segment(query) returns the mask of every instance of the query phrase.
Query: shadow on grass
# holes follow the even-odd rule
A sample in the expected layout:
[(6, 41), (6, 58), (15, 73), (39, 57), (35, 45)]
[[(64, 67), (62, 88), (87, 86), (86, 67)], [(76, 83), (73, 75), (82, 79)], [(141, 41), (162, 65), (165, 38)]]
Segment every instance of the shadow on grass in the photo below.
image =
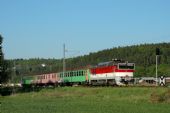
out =
[(20, 93), (34, 92), (38, 92), (44, 88), (40, 87), (35, 87), (31, 86), (27, 85), (29, 86), (19, 87), (0, 87), (0, 92), (1, 96), (9, 96), (13, 94)]

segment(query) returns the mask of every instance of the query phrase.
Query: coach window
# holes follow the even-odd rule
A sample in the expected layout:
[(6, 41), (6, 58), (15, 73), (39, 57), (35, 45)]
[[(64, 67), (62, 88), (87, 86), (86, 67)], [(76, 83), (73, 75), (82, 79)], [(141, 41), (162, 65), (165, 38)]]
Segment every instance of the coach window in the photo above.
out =
[(67, 73), (68, 77), (70, 77), (70, 72)]
[(56, 78), (57, 75), (53, 75), (53, 78)]
[(81, 76), (81, 71), (79, 71), (79, 76)]
[(67, 73), (68, 77), (70, 77), (70, 72)]
[(82, 71), (82, 76), (84, 76), (84, 71)]
[(80, 72), (80, 76), (83, 76), (83, 74), (81, 70)]
[(83, 76), (83, 71), (81, 71), (81, 75)]
[(72, 77), (73, 76), (73, 72), (70, 72), (70, 76)]
[(73, 72), (71, 72), (71, 76), (73, 76)]
[(81, 70), (80, 72), (80, 76), (82, 76), (83, 75)]

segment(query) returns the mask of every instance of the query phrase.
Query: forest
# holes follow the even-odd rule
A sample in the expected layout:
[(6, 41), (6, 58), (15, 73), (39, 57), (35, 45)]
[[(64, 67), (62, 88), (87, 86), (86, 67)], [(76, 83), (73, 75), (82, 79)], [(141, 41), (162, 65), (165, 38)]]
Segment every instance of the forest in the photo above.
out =
[[(88, 66), (92, 66), (96, 65), (101, 62), (111, 61), (111, 60), (116, 58), (119, 59), (133, 63), (135, 63), (135, 70), (136, 70), (134, 74), (135, 77), (139, 77), (146, 76), (144, 77), (151, 76), (155, 76), (156, 50), (158, 47), (160, 51), (160, 55), (158, 57), (158, 76), (170, 76), (170, 43), (158, 43), (156, 44), (145, 44), (128, 46), (120, 47), (115, 47), (108, 49), (103, 50), (96, 52), (90, 53), (86, 55), (79, 56), (72, 58), (67, 58), (66, 61), (66, 70), (70, 70), (75, 69), (84, 68)], [(23, 76), (35, 75), (39, 74), (48, 73), (58, 72), (62, 71), (63, 67), (63, 59), (49, 59), (37, 58), (34, 58), (30, 59), (17, 59), (7, 60), (8, 64), (8, 70), (10, 73), (11, 80), (18, 80)]]

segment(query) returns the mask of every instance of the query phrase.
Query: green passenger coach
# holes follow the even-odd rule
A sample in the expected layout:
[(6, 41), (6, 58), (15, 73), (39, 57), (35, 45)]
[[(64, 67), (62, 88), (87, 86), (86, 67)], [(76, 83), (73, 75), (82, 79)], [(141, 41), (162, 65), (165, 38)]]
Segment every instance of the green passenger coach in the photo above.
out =
[(33, 84), (33, 83), (36, 78), (36, 76), (26, 76), (22, 78), (22, 84), (27, 85), (29, 85)]
[[(63, 83), (72, 85), (73, 84), (85, 84), (89, 82), (90, 74), (89, 69), (81, 69), (83, 70), (79, 70), (67, 71), (63, 73), (64, 72), (60, 72), (59, 77), (60, 75), (60, 78)], [(63, 75), (64, 73), (64, 77)]]

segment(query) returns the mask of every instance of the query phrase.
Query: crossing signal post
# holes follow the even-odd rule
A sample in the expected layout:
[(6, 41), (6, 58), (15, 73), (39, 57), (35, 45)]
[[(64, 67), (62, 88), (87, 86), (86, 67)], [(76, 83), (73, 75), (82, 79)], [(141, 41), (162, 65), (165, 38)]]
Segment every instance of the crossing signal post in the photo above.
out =
[(165, 78), (164, 76), (161, 76), (159, 82), (160, 86), (165, 86), (166, 85)]

